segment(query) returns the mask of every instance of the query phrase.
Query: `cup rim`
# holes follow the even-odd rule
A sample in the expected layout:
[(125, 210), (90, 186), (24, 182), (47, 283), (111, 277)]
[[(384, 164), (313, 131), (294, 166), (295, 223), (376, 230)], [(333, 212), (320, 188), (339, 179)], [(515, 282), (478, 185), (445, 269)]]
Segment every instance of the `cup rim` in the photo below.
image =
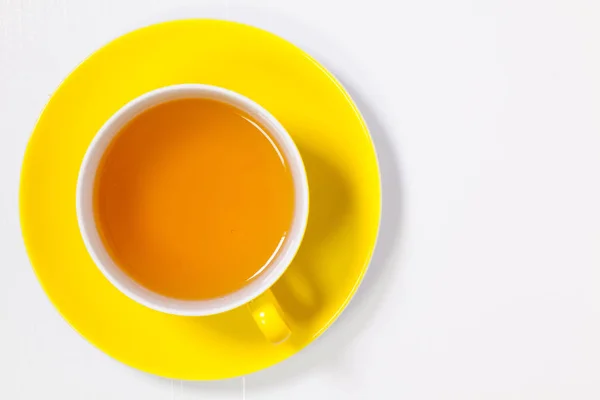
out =
[[(143, 94), (124, 105), (106, 121), (94, 136), (86, 152), (80, 167), (76, 190), (76, 207), (78, 226), (86, 248), (94, 263), (107, 279), (120, 291), (133, 300), (152, 309), (171, 314), (189, 316), (201, 316), (221, 313), (238, 307), (251, 301), (266, 291), (280, 278), (292, 261), (299, 248), (307, 226), (309, 199), (306, 171), (300, 154), (296, 145), (287, 131), (276, 118), (256, 102), (234, 91), (217, 86), (202, 84), (180, 84), (162, 87)], [(182, 300), (161, 295), (141, 285), (119, 268), (109, 255), (98, 233), (93, 212), (93, 190), (98, 164), (111, 141), (123, 126), (145, 110), (162, 103), (182, 98), (206, 98), (224, 102), (238, 108), (247, 113), (264, 127), (283, 153), (290, 168), (294, 184), (294, 215), (289, 232), (273, 259), (262, 273), (239, 290), (221, 297), (203, 300)]]

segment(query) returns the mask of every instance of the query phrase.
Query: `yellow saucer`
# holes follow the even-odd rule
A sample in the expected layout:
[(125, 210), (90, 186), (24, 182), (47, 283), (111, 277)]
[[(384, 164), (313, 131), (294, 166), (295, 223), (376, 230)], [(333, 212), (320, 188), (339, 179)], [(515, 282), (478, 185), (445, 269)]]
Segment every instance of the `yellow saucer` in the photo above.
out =
[[(380, 179), (374, 147), (364, 122), (349, 96), (332, 75), (303, 51), (273, 34), (241, 24), (212, 20), (185, 20), (158, 24), (135, 31), (117, 39), (95, 53), (73, 71), (51, 98), (39, 120), (28, 145), (21, 173), (20, 204), (21, 224), (26, 247), (37, 276), (48, 296), (65, 319), (85, 338), (112, 357), (140, 370), (170, 378), (194, 380), (222, 379), (247, 374), (270, 366), (294, 354), (319, 336), (340, 314), (356, 290), (366, 270), (374, 248), (380, 216)], [(75, 207), (75, 189), (80, 163), (92, 138), (104, 122), (125, 103), (146, 92), (164, 86), (183, 83), (204, 83), (228, 88), (253, 99), (270, 111), (289, 131), (299, 148), (306, 166), (310, 189), (310, 214), (305, 239), (294, 262), (273, 289), (291, 322), (292, 338), (282, 345), (273, 346), (264, 339), (245, 307), (211, 317), (180, 317), (153, 311), (128, 299), (109, 283), (95, 266), (86, 251), (78, 229)]]

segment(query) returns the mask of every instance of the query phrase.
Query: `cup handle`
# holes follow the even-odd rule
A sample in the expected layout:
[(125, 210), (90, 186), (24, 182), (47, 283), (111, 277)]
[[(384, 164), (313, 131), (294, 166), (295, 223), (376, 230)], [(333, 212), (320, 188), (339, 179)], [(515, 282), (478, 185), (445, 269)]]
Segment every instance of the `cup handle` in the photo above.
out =
[(255, 321), (267, 340), (274, 344), (278, 344), (289, 338), (291, 331), (287, 323), (285, 322), (284, 315), (278, 302), (271, 290), (269, 289), (254, 300), (248, 303), (248, 307)]

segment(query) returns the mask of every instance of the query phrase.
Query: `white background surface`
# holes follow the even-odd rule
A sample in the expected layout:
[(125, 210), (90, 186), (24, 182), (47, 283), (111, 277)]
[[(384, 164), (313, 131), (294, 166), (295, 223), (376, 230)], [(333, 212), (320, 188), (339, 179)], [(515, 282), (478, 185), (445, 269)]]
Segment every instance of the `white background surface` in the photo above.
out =
[[(33, 0), (0, 0), (0, 295), (0, 399), (151, 399), (600, 399), (600, 65), (600, 1), (566, 0), (281, 1)], [(368, 276), (349, 308), (325, 335), (293, 359), (248, 377), (218, 382), (183, 382), (166, 380), (135, 371), (107, 357), (75, 333), (51, 306), (33, 274), (20, 237), (17, 188), (22, 157), (31, 129), (50, 94), (79, 62), (104, 43), (136, 27), (168, 18), (214, 16), (252, 23), (283, 36), (313, 54), (348, 85), (368, 120), (381, 158), (384, 189), (384, 218), (380, 242)]]

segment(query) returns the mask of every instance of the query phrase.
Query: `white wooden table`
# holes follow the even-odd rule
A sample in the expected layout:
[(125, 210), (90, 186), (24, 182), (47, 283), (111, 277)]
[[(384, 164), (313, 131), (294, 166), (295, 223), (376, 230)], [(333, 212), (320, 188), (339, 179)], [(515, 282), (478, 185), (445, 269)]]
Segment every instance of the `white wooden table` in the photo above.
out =
[[(600, 2), (593, 0), (433, 0), (413, 1), (239, 0), (219, 1), (187, 0), (0, 0), (0, 305), (0, 399), (315, 399), (600, 399), (600, 35)], [(31, 270), (20, 235), (17, 191), (22, 157), (30, 132), (47, 99), (63, 79), (82, 59), (106, 42), (130, 30), (157, 21), (186, 17), (215, 17), (251, 23), (275, 32), (309, 51), (344, 81), (368, 119), (381, 159), (384, 189), (384, 219), (379, 246), (367, 278), (350, 307), (324, 336), (295, 357), (268, 370), (239, 379), (196, 383), (165, 380), (133, 370), (99, 352), (70, 328), (48, 301)]]

